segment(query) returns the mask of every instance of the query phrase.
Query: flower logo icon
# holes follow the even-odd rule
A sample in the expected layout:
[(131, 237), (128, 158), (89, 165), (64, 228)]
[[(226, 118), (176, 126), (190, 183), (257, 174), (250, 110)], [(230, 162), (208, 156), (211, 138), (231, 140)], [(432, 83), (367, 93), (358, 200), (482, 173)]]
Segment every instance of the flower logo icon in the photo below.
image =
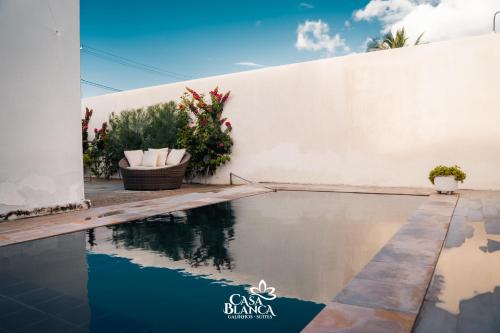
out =
[(262, 280), (259, 283), (259, 287), (250, 287), (250, 293), (255, 295), (263, 299), (268, 300), (273, 300), (277, 297), (274, 293), (276, 288), (272, 287), (267, 287), (266, 281)]

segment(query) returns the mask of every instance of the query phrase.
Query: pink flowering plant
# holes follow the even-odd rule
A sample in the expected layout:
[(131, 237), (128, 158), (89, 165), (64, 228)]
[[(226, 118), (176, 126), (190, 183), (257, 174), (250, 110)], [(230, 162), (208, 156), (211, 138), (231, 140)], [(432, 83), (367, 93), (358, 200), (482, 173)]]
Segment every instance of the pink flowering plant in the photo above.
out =
[(101, 128), (94, 128), (94, 138), (89, 146), (88, 153), (92, 162), (90, 166), (90, 169), (93, 174), (98, 177), (103, 177), (109, 179), (113, 172), (113, 169), (111, 165), (111, 161), (109, 157), (108, 142), (108, 135), (109, 131), (107, 122), (104, 122)]
[(99, 177), (109, 178), (111, 174), (109, 171), (109, 160), (107, 157), (108, 125), (105, 121), (100, 129), (94, 128), (94, 139), (89, 141), (89, 124), (93, 113), (93, 109), (86, 108), (84, 117), (81, 121), (82, 129), (82, 141), (83, 163), (85, 167), (90, 169), (90, 174)]
[(85, 169), (87, 169), (91, 167), (93, 162), (89, 151), (90, 144), (88, 131), (90, 119), (91, 119), (93, 111), (92, 109), (86, 108), (85, 113), (85, 115), (83, 119), (81, 119), (82, 139), (82, 147), (84, 171), (85, 173)]
[(178, 144), (189, 152), (192, 156), (188, 166), (187, 177), (192, 178), (196, 176), (202, 176), (213, 175), (218, 167), (230, 161), (230, 156), (233, 143), (231, 136), (232, 126), (228, 119), (223, 116), (224, 106), (231, 92), (221, 93), (220, 94), (217, 87), (209, 92), (208, 101), (206, 100), (206, 96), (188, 88), (182, 97), (178, 107), (180, 115), (184, 120), (184, 126), (179, 129), (177, 140)]

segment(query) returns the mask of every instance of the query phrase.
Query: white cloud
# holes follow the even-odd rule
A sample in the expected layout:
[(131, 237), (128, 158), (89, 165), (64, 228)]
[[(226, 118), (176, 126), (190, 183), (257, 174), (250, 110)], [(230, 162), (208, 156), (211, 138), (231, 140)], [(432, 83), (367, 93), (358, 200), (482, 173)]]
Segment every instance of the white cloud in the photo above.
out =
[(357, 20), (379, 20), (383, 25), (382, 33), (396, 30), (404, 26), (412, 42), (424, 31), (423, 41), (428, 42), (487, 33), (492, 31), (492, 21), (494, 12), (500, 9), (500, 0), (482, 0), (478, 1), (468, 0), (371, 0), (364, 8), (355, 12), (353, 17)]
[(298, 5), (301, 7), (307, 9), (311, 9), (315, 8), (315, 6), (309, 3), (303, 2), (302, 2)]
[(344, 25), (344, 27), (348, 28), (352, 25), (351, 24), (349, 20), (345, 20)]
[(317, 51), (325, 50), (330, 55), (334, 54), (339, 49), (346, 51), (350, 51), (350, 48), (346, 45), (345, 41), (338, 33), (333, 36), (330, 35), (330, 29), (328, 24), (320, 20), (316, 21), (312, 21), (306, 20), (304, 23), (299, 25), (297, 29), (297, 40), (295, 46), (298, 50)]
[(237, 65), (251, 67), (259, 68), (266, 67), (265, 65), (260, 64), (252, 62), (238, 62), (234, 64)]
[(354, 13), (354, 18), (357, 20), (369, 20), (376, 19), (380, 20), (383, 24), (391, 24), (403, 18), (414, 9), (416, 5), (414, 0), (371, 0), (364, 8), (359, 10)]

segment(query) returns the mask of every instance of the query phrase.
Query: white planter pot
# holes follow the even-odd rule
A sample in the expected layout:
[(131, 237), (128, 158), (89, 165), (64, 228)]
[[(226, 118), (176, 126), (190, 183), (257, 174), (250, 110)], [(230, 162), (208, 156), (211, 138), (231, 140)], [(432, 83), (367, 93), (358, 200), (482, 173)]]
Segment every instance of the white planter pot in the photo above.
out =
[(458, 181), (456, 181), (454, 176), (438, 176), (440, 177), (435, 177), (434, 181), (435, 189), (438, 193), (450, 193), (450, 194), (457, 190), (458, 186)]

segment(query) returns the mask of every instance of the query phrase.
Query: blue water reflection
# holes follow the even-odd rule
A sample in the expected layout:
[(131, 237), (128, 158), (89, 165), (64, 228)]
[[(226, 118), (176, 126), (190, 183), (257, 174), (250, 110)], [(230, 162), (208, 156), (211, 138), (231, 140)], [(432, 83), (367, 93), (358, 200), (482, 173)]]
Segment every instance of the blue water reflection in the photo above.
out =
[[(139, 221), (94, 229), (0, 248), (0, 332), (204, 332), (299, 332), (324, 306), (370, 259), (424, 199), (416, 197), (330, 193), (277, 192), (158, 216)], [(248, 295), (250, 285), (256, 287), (260, 280), (266, 280), (268, 286), (275, 287), (277, 298), (266, 302), (277, 316), (270, 319), (229, 319), (223, 310), (232, 294)]]
[[(201, 277), (196, 277), (178, 270), (146, 267), (142, 268), (126, 259), (111, 256), (89, 253), (87, 257), (89, 268), (88, 292), (91, 311), (91, 332), (116, 332), (122, 329), (132, 329), (136, 332), (200, 332), (204, 331), (225, 332), (299, 332), (324, 306), (320, 304), (282, 297), (273, 300), (272, 304), (277, 316), (270, 320), (229, 320), (223, 312), (224, 304), (231, 294), (247, 295), (246, 286), (233, 286)], [(107, 314), (108, 309), (113, 312)]]

